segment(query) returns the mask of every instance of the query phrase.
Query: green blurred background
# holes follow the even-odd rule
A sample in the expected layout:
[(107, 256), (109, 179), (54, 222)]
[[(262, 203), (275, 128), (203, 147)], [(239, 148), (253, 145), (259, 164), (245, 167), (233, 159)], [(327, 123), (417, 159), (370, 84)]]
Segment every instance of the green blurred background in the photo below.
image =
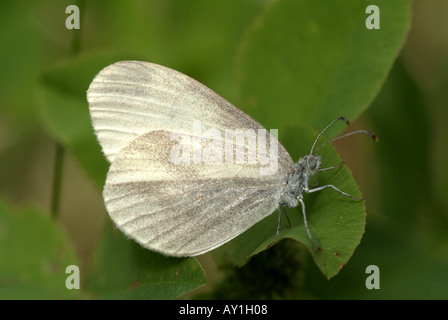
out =
[[(92, 79), (102, 66), (119, 59), (140, 59), (168, 66), (195, 78), (250, 114), (268, 128), (282, 128), (300, 121), (312, 125), (316, 131), (336, 116), (343, 114), (354, 120), (351, 129), (370, 128), (380, 137), (379, 143), (373, 144), (364, 137), (354, 137), (334, 144), (351, 170), (366, 199), (367, 215), (366, 233), (353, 256), (339, 274), (330, 280), (324, 278), (302, 246), (296, 247), (299, 257), (284, 240), (265, 261), (277, 261), (267, 269), (262, 255), (242, 269), (218, 267), (210, 253), (199, 258), (207, 276), (207, 285), (200, 293), (194, 292), (185, 297), (251, 298), (402, 299), (448, 299), (448, 180), (446, 139), (448, 132), (448, 2), (444, 0), (415, 0), (412, 4), (410, 28), (406, 37), (408, 18), (396, 22), (395, 31), (388, 31), (388, 14), (398, 19), (387, 10), (381, 11), (381, 29), (372, 32), (383, 32), (388, 35), (371, 44), (354, 42), (347, 47), (356, 49), (355, 60), (349, 51), (338, 75), (328, 74), (328, 95), (319, 100), (319, 89), (306, 85), (318, 77), (326, 77), (325, 66), (332, 63), (331, 52), (346, 44), (326, 42), (313, 44), (320, 30), (345, 33), (343, 21), (350, 20), (320, 1), (267, 1), (257, 0), (205, 1), (164, 0), (160, 1), (20, 1), (1, 1), (0, 8), (0, 97), (0, 212), (9, 217), (0, 221), (0, 281), (0, 298), (96, 298), (87, 291), (66, 293), (67, 289), (56, 289), (67, 275), (60, 274), (61, 266), (74, 262), (80, 266), (82, 275), (92, 272), (104, 224), (108, 219), (101, 195), (102, 180), (105, 174), (104, 159), (98, 158), (99, 148), (92, 141), (86, 101), (78, 102), (78, 95), (87, 89), (84, 82), (65, 79), (61, 73), (79, 72), (79, 79)], [(233, 295), (241, 287), (249, 288), (253, 277), (279, 277), (292, 276), (293, 284), (276, 283), (290, 287), (277, 289), (276, 294), (257, 295), (257, 291), (270, 291), (270, 286), (253, 284), (246, 296)], [(62, 165), (58, 216), (51, 219), (55, 166), (58, 151)], [(65, 8), (73, 3), (81, 8), (81, 30), (67, 30)], [(377, 265), (380, 270), (381, 289), (368, 291), (365, 286), (367, 265)], [(39, 229), (48, 242), (34, 254), (28, 249), (30, 229)], [(40, 272), (33, 271), (40, 259), (38, 252), (61, 252), (59, 265), (38, 265)], [(46, 287), (46, 269), (59, 274), (52, 279), (52, 289), (35, 290), (35, 286)], [(308, 47), (302, 47), (294, 36), (295, 32), (310, 35)], [(287, 256), (292, 265), (279, 276), (273, 270), (284, 267), (279, 261)], [(304, 51), (307, 58), (316, 56), (316, 61), (307, 68), (298, 62)], [(304, 72), (293, 79), (284, 70), (286, 65)], [(84, 103), (85, 109), (81, 115), (64, 106)], [(368, 3), (388, 9), (385, 1), (362, 1), (364, 9)], [(194, 288), (192, 285), (166, 297), (176, 297)], [(411, 1), (389, 0), (397, 4), (396, 11)], [(368, 67), (377, 63), (384, 65), (377, 73)], [(304, 108), (300, 109), (294, 95), (302, 98)], [(341, 90), (355, 93), (338, 98)], [(359, 21), (364, 21), (367, 15), (359, 10)], [(347, 1), (347, 14), (351, 14), (351, 1)], [(277, 29), (275, 21), (287, 21)], [(288, 8), (308, 8), (308, 12)], [(89, 280), (82, 276), (82, 287)], [(341, 81), (346, 75), (351, 81)]]

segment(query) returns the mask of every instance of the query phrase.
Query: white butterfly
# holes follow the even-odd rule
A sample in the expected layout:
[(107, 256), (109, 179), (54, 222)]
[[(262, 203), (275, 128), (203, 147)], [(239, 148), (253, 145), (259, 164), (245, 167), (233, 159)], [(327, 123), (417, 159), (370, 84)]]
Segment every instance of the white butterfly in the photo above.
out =
[[(344, 117), (337, 118), (318, 135), (309, 155), (294, 163), (284, 147), (256, 121), (208, 88), (190, 77), (171, 69), (152, 63), (136, 61), (121, 61), (108, 66), (97, 75), (89, 87), (87, 94), (93, 126), (104, 153), (111, 163), (103, 193), (108, 213), (119, 229), (146, 248), (171, 256), (193, 256), (202, 254), (222, 245), (242, 233), (277, 209), (279, 216), (279, 222), (274, 242), (279, 232), (281, 214), (280, 206), (295, 207), (300, 203), (308, 236), (317, 251), (308, 227), (302, 194), (331, 188), (346, 196), (359, 200), (330, 185), (309, 189), (309, 178), (317, 172), (332, 169), (339, 166), (321, 169), (321, 157), (315, 154), (315, 146), (318, 139), (326, 129), (336, 121), (341, 119), (348, 123)], [(366, 130), (357, 130), (328, 141), (333, 141), (355, 133), (364, 132), (375, 138), (374, 134)], [(201, 126), (199, 130), (193, 126), (198, 120)], [(237, 139), (236, 132), (243, 134), (243, 139)], [(238, 159), (238, 152), (245, 154), (243, 159)], [(275, 169), (263, 174), (263, 169)], [(273, 156), (266, 161), (266, 153)]]

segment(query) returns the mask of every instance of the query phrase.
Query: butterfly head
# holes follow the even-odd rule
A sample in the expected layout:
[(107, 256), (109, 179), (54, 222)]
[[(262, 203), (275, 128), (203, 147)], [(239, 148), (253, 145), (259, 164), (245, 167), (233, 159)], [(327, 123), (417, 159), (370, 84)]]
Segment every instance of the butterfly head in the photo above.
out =
[(309, 154), (301, 159), (301, 164), (303, 169), (307, 174), (309, 176), (316, 174), (320, 169), (321, 167), (321, 156), (318, 156), (313, 154)]

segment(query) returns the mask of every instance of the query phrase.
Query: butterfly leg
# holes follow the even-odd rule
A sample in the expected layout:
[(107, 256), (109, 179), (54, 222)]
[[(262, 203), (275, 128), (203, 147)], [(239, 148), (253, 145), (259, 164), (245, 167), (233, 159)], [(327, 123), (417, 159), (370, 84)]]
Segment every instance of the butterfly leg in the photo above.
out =
[(269, 248), (275, 243), (278, 238), (280, 230), (281, 224), (281, 213), (280, 208), (282, 208), (285, 215), (287, 219), (288, 223), (288, 227), (292, 226), (291, 225), (291, 223), (289, 217), (286, 212), (285, 208), (279, 202), (278, 209), (278, 223), (275, 239), (266, 247)]
[(291, 227), (291, 223), (288, 215), (287, 214), (287, 213), (284, 207), (282, 205), (283, 212), (285, 215), (287, 219), (288, 223), (288, 228)]
[(311, 193), (315, 192), (320, 191), (327, 188), (332, 188), (336, 191), (343, 195), (348, 197), (357, 201), (361, 201), (365, 199), (363, 198), (357, 198), (350, 195), (340, 190), (334, 186), (332, 185), (323, 185), (325, 186), (318, 187), (313, 189), (305, 190), (305, 192), (310, 193)]
[(300, 203), (302, 208), (302, 212), (304, 221), (304, 225), (309, 239), (312, 245), (316, 252), (318, 252), (319, 251), (312, 238), (308, 225), (307, 221), (306, 214), (305, 204), (303, 200), (299, 197), (298, 200)]
[[(338, 165), (334, 166), (321, 169), (319, 169), (319, 173), (320, 172), (326, 171), (339, 168), (344, 162), (342, 160)], [(318, 177), (316, 177), (316, 182), (310, 186), (315, 187), (318, 185)]]
[[(276, 241), (279, 235), (280, 228), (281, 224), (281, 208), (280, 210), (281, 205), (279, 202), (278, 209), (278, 224), (276, 234), (274, 240), (265, 248), (267, 249), (271, 247)], [(288, 216), (288, 220), (289, 222), (289, 218)]]
[[(301, 198), (298, 198), (298, 202), (299, 201), (301, 205), (305, 228), (309, 239), (313, 247), (317, 252), (319, 251), (312, 238), (311, 233), (308, 226), (306, 215), (305, 204)], [(267, 249), (271, 247), (276, 241), (278, 238), (280, 230), (281, 222), (281, 204), (279, 204), (278, 209), (278, 224), (275, 238), (274, 239), (267, 247)], [(285, 214), (288, 220), (289, 227), (291, 224), (288, 215), (286, 214), (286, 210), (283, 208)]]
[(319, 172), (330, 170), (338, 168), (345, 162), (341, 161), (338, 165), (326, 168), (320, 169), (319, 168)]

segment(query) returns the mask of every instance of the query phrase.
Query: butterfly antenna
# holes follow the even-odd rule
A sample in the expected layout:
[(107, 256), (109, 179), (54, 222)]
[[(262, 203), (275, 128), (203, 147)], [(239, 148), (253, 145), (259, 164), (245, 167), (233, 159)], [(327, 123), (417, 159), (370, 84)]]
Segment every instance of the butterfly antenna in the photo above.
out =
[(369, 135), (373, 140), (378, 141), (378, 139), (376, 135), (372, 132), (368, 130), (364, 129), (359, 130), (353, 131), (334, 138), (327, 141), (317, 148), (315, 149), (315, 153), (316, 152), (327, 144), (334, 141), (353, 135), (353, 134), (362, 133)]
[[(312, 146), (310, 154), (313, 154), (313, 151), (316, 144), (318, 140), (325, 131), (330, 127), (337, 121), (339, 120), (343, 120), (346, 124), (347, 125), (349, 125), (350, 124), (347, 118), (340, 116), (334, 120), (321, 131), (316, 138)], [(317, 149), (319, 149), (329, 141), (328, 141), (322, 145)]]

